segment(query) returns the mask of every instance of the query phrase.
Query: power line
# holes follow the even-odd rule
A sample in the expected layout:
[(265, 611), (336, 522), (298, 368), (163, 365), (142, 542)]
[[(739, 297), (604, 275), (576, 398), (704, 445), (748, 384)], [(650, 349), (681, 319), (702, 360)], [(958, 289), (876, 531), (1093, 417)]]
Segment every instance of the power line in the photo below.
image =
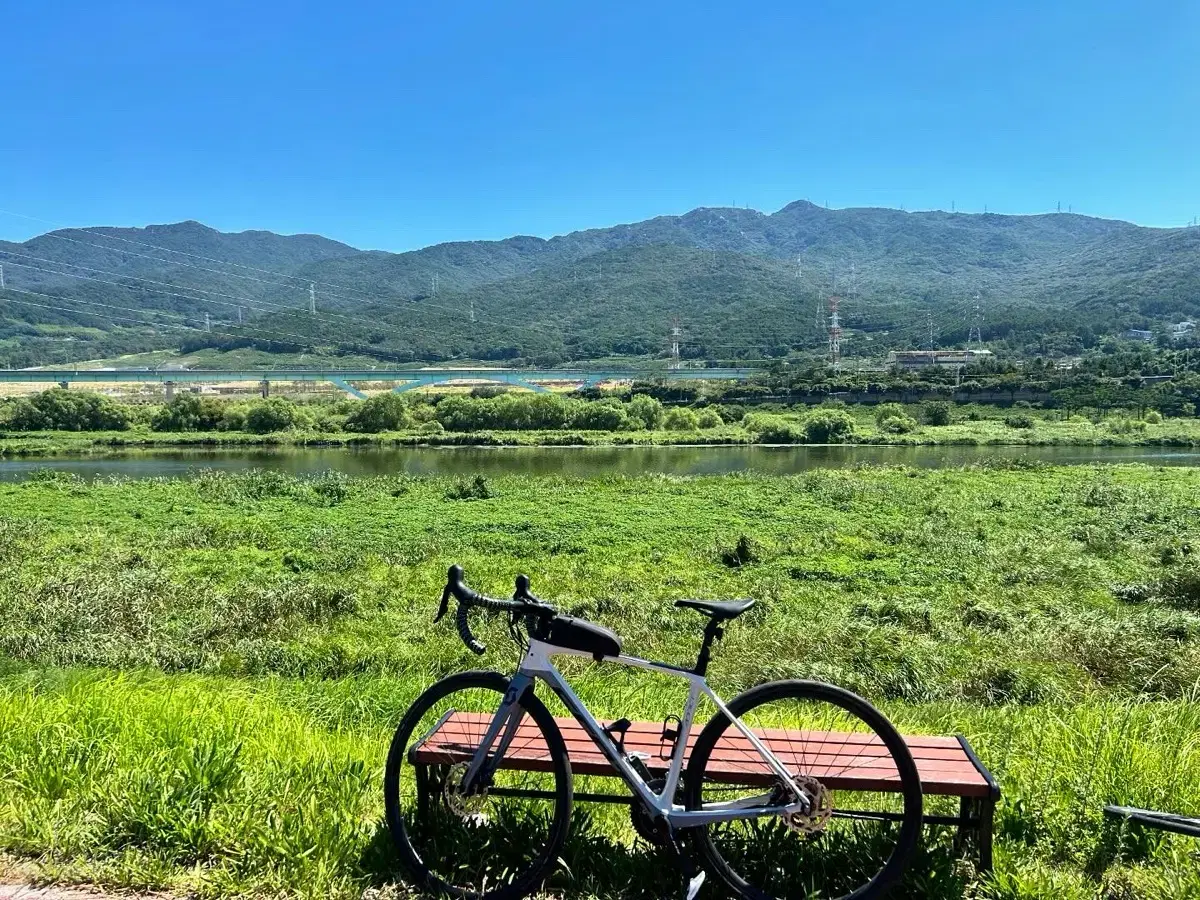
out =
[[(350, 301), (376, 303), (389, 298), (370, 297), (354, 289), (339, 285), (306, 279), (302, 276), (240, 264), (109, 234), (98, 230), (68, 226), (42, 218), (0, 208), (0, 213), (43, 223), (64, 230), (73, 231), (169, 253), (284, 278), (301, 281), (308, 280), (312, 284), (328, 286), (358, 294), (358, 298), (329, 293), (331, 297)], [(67, 237), (53, 232), (48, 232), (42, 237), (50, 237), (113, 252), (120, 252), (172, 265), (179, 265), (228, 277), (235, 277), (293, 289), (296, 285), (250, 277), (147, 255), (108, 247)], [(542, 331), (553, 336), (576, 334), (581, 337), (585, 335), (542, 326), (532, 323), (522, 325), (486, 319), (477, 316), (472, 320), (510, 329)], [(430, 308), (439, 309), (452, 313), (457, 317), (463, 317), (463, 310), (422, 302), (420, 307), (424, 310)], [(435, 294), (440, 286), (440, 277), (435, 272), (432, 285)], [(603, 275), (602, 261), (599, 274)]]
[[(240, 302), (238, 304), (159, 289), (151, 293), (176, 297), (200, 303), (213, 303), (225, 306), (233, 306), (245, 303), (250, 309), (260, 312), (299, 312), (299, 308), (272, 304), (249, 298), (206, 289), (173, 284), (138, 276), (128, 276), (118, 273), (74, 263), (63, 262), (1, 249), (0, 253), (39, 261), (63, 267), (69, 267), (158, 286), (178, 288), (189, 292), (229, 298)], [(13, 262), (9, 264), (53, 275), (95, 282), (133, 291), (136, 286), (69, 272), (61, 272), (27, 264)], [(378, 320), (373, 320), (326, 311), (321, 311), (319, 315), (339, 319), (371, 329), (378, 329), (382, 323)], [(444, 333), (436, 329), (404, 323), (393, 326), (404, 331), (413, 331), (444, 337)], [(517, 325), (512, 325), (508, 328), (522, 328)]]
[[(223, 276), (246, 279), (260, 283), (274, 285), (292, 289), (298, 286), (276, 281), (270, 281), (176, 261), (122, 249), (106, 247), (96, 244), (67, 237), (63, 235), (51, 232), (41, 236), (49, 237), (112, 253), (120, 253), (146, 259), (173, 266), (180, 266)], [(572, 333), (533, 323), (519, 324), (488, 319), (476, 316), (476, 321), (511, 330), (540, 331), (555, 337)], [(389, 299), (410, 303), (406, 298), (371, 296), (360, 294), (357, 298), (326, 291), (327, 296), (355, 303), (364, 302), (375, 305)], [(302, 277), (250, 267), (245, 267), (238, 264), (171, 250), (167, 248), (158, 248), (169, 253), (176, 253), (209, 261), (224, 265), (237, 266), (275, 275), (285, 278), (298, 278)], [(427, 313), (431, 310), (441, 310), (452, 315), (456, 319), (466, 318), (463, 310), (421, 300), (417, 308)], [(138, 244), (142, 243), (84, 229), (70, 229), (91, 235)], [(138, 280), (153, 281), (139, 276), (129, 276), (116, 273), (107, 273), (119, 277), (123, 277)], [(80, 268), (89, 268), (73, 263), (64, 263), (54, 260), (48, 260), (57, 264), (73, 266)], [(326, 314), (354, 321), (355, 317), (331, 313)], [(187, 290), (193, 290), (205, 293), (218, 293), (188, 286)], [(440, 286), (440, 280), (434, 275), (434, 287)], [(310, 282), (310, 286), (326, 284), (318, 281)], [(370, 325), (377, 327), (380, 323), (375, 319)], [(352, 290), (337, 285), (332, 285), (343, 290)], [(153, 248), (157, 245), (145, 245)], [(227, 294), (217, 294), (224, 296), (232, 296)], [(269, 301), (259, 301), (265, 303)]]
[[(193, 258), (294, 280), (309, 280), (310, 284), (330, 286), (359, 295), (355, 297), (327, 292), (327, 296), (352, 302), (378, 303), (386, 299), (403, 299), (397, 298), (372, 297), (350, 288), (320, 281), (314, 282), (301, 276), (254, 267), (120, 237), (91, 229), (62, 226), (52, 221), (7, 210), (0, 209), (0, 213), (41, 222), (67, 230)], [(169, 265), (180, 266), (210, 273), (293, 289), (298, 285), (252, 277), (135, 252), (101, 245), (72, 238), (53, 232), (48, 232), (40, 237), (48, 237), (98, 249), (104, 251), (121, 253), (151, 260)], [(477, 318), (477, 321), (511, 329), (540, 330), (553, 335), (555, 330), (532, 323), (523, 325)], [(430, 308), (443, 310), (453, 314), (457, 318), (463, 317), (462, 310), (422, 301), (421, 308), (426, 311)], [(434, 290), (440, 286), (440, 280), (434, 275)]]
[[(321, 344), (355, 350), (362, 352), (364, 348), (358, 343), (334, 340), (318, 340), (311, 336), (255, 326), (255, 331), (262, 335), (272, 335), (295, 339), (291, 341), (282, 341), (263, 338), (269, 342), (278, 343), (294, 343), (298, 341), (306, 345)], [(91, 300), (47, 294), (8, 287), (7, 291), (42, 297), (63, 302), (75, 303), (107, 310), (117, 310), (123, 312), (146, 313), (142, 309), (126, 307)], [(206, 326), (202, 327), (109, 315), (106, 318), (120, 319), (150, 326), (206, 332), (211, 332), (211, 318), (205, 312)], [(106, 317), (85, 309), (56, 307), (62, 311), (102, 318)], [(216, 332), (237, 339), (253, 338), (254, 334), (226, 332)]]

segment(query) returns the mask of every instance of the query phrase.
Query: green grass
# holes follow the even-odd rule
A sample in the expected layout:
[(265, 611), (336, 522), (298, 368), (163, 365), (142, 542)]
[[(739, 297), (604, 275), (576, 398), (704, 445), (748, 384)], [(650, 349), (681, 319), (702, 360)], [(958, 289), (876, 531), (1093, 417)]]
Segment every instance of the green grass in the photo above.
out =
[[(1200, 470), (1137, 467), (988, 467), (952, 470), (866, 469), (783, 477), (493, 478), (481, 492), (468, 479), (205, 474), (195, 479), (85, 482), (53, 475), (0, 489), (0, 850), (31, 859), (52, 876), (220, 895), (353, 896), (395, 878), (381, 822), (381, 765), (390, 731), (415, 693), (441, 674), (479, 664), (447, 626), (430, 626), (446, 565), (460, 560), (478, 588), (501, 595), (519, 570), (564, 609), (615, 626), (631, 652), (681, 662), (694, 656), (700, 629), (695, 615), (670, 607), (679, 596), (756, 596), (763, 602), (731, 627), (712, 664), (713, 684), (726, 696), (771, 677), (819, 677), (858, 691), (880, 704), (903, 730), (966, 734), (1002, 783), (995, 879), (984, 880), (945, 853), (949, 836), (933, 834), (903, 896), (1063, 898), (1200, 897), (1194, 841), (1118, 829), (1101, 821), (1105, 802), (1200, 812)], [(569, 846), (570, 896), (661, 896), (677, 890), (676, 879), (655, 855), (614, 846), (585, 824)], [(574, 683), (598, 716), (660, 717), (680, 701), (663, 684), (580, 664)], [(510, 669), (515, 657), (500, 621), (478, 622), (492, 667)]]

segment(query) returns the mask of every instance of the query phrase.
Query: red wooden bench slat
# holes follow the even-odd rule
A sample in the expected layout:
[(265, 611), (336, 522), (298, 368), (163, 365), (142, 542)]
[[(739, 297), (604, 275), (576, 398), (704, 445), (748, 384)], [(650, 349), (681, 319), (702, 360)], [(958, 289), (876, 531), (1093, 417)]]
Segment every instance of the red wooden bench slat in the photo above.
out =
[[(836, 790), (895, 791), (900, 776), (875, 735), (766, 729), (757, 732), (780, 759), (800, 766)], [(989, 797), (992, 788), (956, 738), (920, 736), (905, 739), (914, 757), (925, 793), (966, 797)], [(455, 712), (413, 750), (414, 764), (451, 764), (469, 759), (491, 720), (491, 714)], [(715, 779), (770, 782), (770, 771), (746, 738), (728, 732), (717, 742), (708, 772)], [(612, 776), (614, 770), (585, 730), (573, 719), (555, 719), (565, 740), (572, 769), (578, 775)], [(502, 763), (503, 768), (537, 771), (550, 771), (549, 753), (538, 727), (530, 721), (523, 721)], [(648, 767), (657, 774), (665, 771), (669, 761), (659, 758), (661, 728), (659, 724), (639, 722), (629, 727), (625, 748), (649, 753)]]

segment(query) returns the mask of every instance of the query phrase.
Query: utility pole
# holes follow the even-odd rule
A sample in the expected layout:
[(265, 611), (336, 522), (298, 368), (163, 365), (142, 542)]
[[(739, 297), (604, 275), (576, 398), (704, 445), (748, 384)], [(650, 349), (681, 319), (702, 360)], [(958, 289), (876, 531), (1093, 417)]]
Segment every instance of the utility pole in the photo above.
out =
[(840, 365), (840, 351), (841, 331), (839, 313), (840, 296), (834, 295), (829, 298), (830, 315), (829, 320), (829, 349), (831, 365), (835, 372), (839, 371)]
[(211, 332), (211, 319), (210, 315), (207, 311), (205, 314), (205, 323), (204, 328), (205, 332)]
[(680, 368), (680, 349), (681, 327), (678, 319), (673, 319), (671, 323), (670, 342), (670, 359), (669, 368), (674, 369)]
[(931, 351), (934, 349), (934, 324), (931, 312), (927, 314), (928, 340), (927, 349)]
[(238, 322), (239, 326), (243, 324), (243, 307), (239, 306), (237, 308)]
[(309, 292), (309, 311), (310, 315), (315, 315), (316, 311), (315, 288), (315, 283), (310, 283)]

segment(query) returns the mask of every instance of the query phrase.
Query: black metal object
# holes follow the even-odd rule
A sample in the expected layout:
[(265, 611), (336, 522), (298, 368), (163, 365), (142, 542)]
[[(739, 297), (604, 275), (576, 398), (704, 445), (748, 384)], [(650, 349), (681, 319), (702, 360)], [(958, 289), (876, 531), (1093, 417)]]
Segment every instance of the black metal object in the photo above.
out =
[(1192, 837), (1200, 837), (1200, 819), (1166, 812), (1136, 808), (1109, 805), (1104, 807), (1104, 813), (1109, 816), (1160, 830)]

